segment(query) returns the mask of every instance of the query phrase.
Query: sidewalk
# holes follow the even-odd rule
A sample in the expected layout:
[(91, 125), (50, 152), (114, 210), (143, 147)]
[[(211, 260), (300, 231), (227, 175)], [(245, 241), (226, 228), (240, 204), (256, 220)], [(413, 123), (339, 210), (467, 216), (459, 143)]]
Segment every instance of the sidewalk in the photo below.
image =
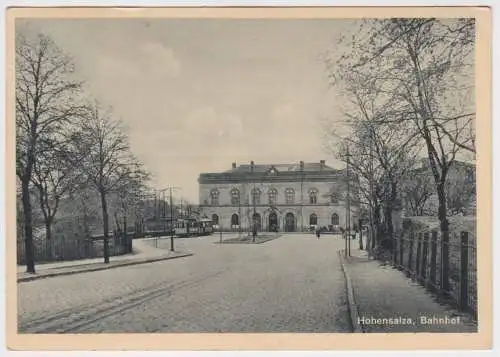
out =
[(369, 259), (366, 251), (361, 251), (356, 247), (351, 250), (351, 257), (344, 258), (344, 251), (340, 251), (341, 261), (347, 281), (348, 295), (352, 322), (356, 332), (405, 332), (409, 333), (422, 332), (468, 333), (477, 332), (477, 325), (470, 317), (450, 307), (439, 304), (433, 296), (423, 287), (407, 278), (403, 273), (394, 268), (379, 261)]
[[(117, 256), (111, 256), (109, 264), (105, 264), (103, 258), (84, 259), (80, 260), (41, 264), (35, 265), (36, 274), (26, 273), (26, 266), (17, 266), (17, 281), (22, 282), (51, 277), (103, 270), (125, 266), (148, 263), (170, 259), (185, 257), (193, 255), (190, 253), (178, 251), (172, 252), (168, 250), (155, 248), (145, 241), (157, 238), (147, 238), (145, 239), (133, 239), (133, 253)], [(164, 238), (158, 238), (160, 240)]]

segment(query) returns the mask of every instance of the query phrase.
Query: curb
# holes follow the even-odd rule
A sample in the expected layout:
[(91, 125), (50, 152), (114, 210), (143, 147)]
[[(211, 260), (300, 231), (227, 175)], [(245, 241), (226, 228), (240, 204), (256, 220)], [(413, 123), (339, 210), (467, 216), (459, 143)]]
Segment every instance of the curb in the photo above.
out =
[(341, 266), (346, 282), (348, 306), (351, 322), (353, 329), (353, 333), (364, 333), (362, 326), (359, 322), (360, 321), (359, 316), (359, 310), (355, 300), (351, 279), (346, 269), (343, 254), (342, 255), (343, 249), (336, 252), (339, 256)]
[(35, 280), (48, 278), (60, 276), (71, 275), (82, 273), (92, 272), (111, 269), (127, 266), (130, 266), (144, 264), (157, 262), (167, 260), (186, 257), (194, 255), (191, 253), (187, 253), (176, 256), (153, 258), (144, 260), (127, 262), (126, 263), (107, 266), (102, 266), (81, 270), (77, 270), (61, 272), (51, 273), (53, 274), (36, 275), (18, 278), (16, 282), (26, 282)]

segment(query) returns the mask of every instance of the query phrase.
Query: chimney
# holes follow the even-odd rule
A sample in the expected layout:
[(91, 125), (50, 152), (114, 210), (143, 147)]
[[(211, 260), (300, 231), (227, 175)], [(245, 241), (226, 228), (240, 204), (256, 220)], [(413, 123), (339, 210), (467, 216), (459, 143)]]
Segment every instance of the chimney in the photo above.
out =
[(325, 160), (320, 160), (320, 169), (323, 170), (325, 166)]
[(300, 171), (303, 171), (304, 169), (304, 161), (300, 161)]
[(232, 168), (235, 169), (236, 167), (236, 162), (233, 162), (232, 164)]
[(254, 170), (254, 161), (252, 160), (250, 164), (251, 168), (251, 172), (255, 171)]

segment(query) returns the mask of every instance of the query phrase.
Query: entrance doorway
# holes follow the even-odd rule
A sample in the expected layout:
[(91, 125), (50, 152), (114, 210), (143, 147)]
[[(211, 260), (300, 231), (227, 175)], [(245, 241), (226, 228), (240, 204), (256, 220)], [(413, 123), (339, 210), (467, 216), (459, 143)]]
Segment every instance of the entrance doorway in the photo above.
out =
[(288, 232), (294, 232), (295, 230), (295, 218), (293, 214), (293, 213), (290, 212), (286, 214), (285, 219), (285, 231)]
[(277, 215), (275, 212), (271, 212), (269, 215), (269, 231), (276, 232), (278, 231), (278, 220)]

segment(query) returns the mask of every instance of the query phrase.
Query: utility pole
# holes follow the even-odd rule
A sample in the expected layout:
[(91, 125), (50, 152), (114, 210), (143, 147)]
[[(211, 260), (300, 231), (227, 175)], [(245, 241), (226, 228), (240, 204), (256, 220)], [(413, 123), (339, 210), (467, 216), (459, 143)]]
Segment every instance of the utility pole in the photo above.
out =
[(304, 231), (304, 224), (303, 213), (304, 201), (303, 192), (304, 172), (304, 165), (303, 161), (300, 161), (299, 165), (300, 169), (300, 209), (301, 225), (301, 229), (303, 233)]
[(238, 198), (237, 196), (238, 204), (238, 237), (241, 238), (242, 232), (242, 218), (241, 211), (242, 213), (241, 206), (241, 200), (242, 196), (245, 197), (243, 196), (241, 191), (244, 191), (244, 185), (243, 182), (241, 186), (242, 190), (238, 192)]
[(347, 142), (347, 151), (346, 172), (347, 188), (346, 211), (346, 230), (347, 234), (345, 244), (345, 254), (346, 256), (350, 256), (351, 234), (350, 209), (350, 185), (349, 168), (350, 160), (349, 145)]
[(165, 191), (169, 190), (170, 211), (170, 237), (171, 245), (170, 250), (174, 252), (174, 237), (175, 231), (174, 227), (173, 204), (173, 195), (172, 191), (176, 189), (181, 189), (177, 187), (170, 186), (170, 187), (161, 190), (159, 190), (163, 192), (163, 194), (165, 205), (165, 223), (164, 227), (166, 232), (166, 208)]
[(172, 191), (172, 187), (170, 187), (169, 190), (170, 195), (170, 199), (171, 221), (171, 230), (170, 228), (171, 234), (171, 245), (170, 249), (173, 253), (174, 249), (174, 234), (175, 230), (173, 228), (173, 206)]
[(252, 241), (255, 242), (256, 237), (257, 233), (256, 214), (256, 206), (255, 197), (256, 193), (255, 189), (255, 185), (254, 168), (252, 164), (252, 177), (253, 189), (251, 193), (251, 195), (253, 206), (253, 213), (251, 223), (252, 221)]
[(163, 207), (163, 231), (166, 232), (166, 205), (165, 192), (163, 189), (163, 195), (162, 199)]
[[(163, 222), (163, 233), (166, 234), (166, 210), (165, 193), (165, 189), (162, 189), (155, 191), (155, 210), (158, 209), (158, 219), (162, 220)], [(158, 248), (158, 232), (155, 236), (155, 247)]]
[(367, 246), (366, 248), (368, 252), (369, 256), (371, 256), (373, 245), (374, 247), (375, 240), (374, 217), (373, 207), (375, 202), (374, 201), (374, 187), (373, 183), (374, 179), (373, 160), (373, 134), (370, 129), (370, 140), (369, 155), (370, 183), (369, 181), (370, 187), (370, 193), (369, 208), (370, 220), (369, 239), (367, 239)]

